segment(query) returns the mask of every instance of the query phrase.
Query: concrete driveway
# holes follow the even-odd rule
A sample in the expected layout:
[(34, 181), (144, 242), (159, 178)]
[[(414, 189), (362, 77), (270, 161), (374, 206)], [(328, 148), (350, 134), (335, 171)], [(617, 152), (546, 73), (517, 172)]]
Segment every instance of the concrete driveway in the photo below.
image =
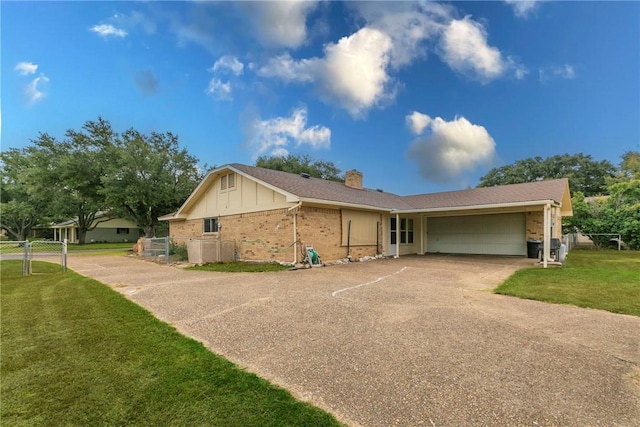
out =
[(516, 258), (431, 256), (402, 258), (277, 273), (242, 274), (193, 272), (123, 257), (71, 256), (68, 263), (75, 271), (107, 283), (176, 328), (239, 365), (291, 391), (295, 396), (325, 409), (349, 425), (376, 426), (616, 426), (640, 426), (640, 318), (566, 306), (547, 304), (491, 294), (489, 290), (520, 267), (531, 264), (531, 260)]

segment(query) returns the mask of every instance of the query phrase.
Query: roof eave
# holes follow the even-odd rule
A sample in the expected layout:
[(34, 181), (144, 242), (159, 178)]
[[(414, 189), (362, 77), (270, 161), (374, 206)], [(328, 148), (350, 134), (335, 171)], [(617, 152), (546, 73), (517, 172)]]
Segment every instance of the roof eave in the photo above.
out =
[(392, 210), (392, 213), (404, 214), (423, 213), (449, 212), (472, 210), (498, 209), (503, 208), (509, 208), (531, 206), (542, 206), (548, 204), (555, 206), (561, 206), (555, 201), (550, 199), (548, 200), (542, 200), (523, 202), (514, 202), (476, 205), (445, 207), (433, 208), (405, 209)]
[(336, 201), (313, 198), (300, 198), (300, 202), (304, 203), (317, 204), (345, 207), (354, 209), (373, 210), (381, 212), (390, 212), (394, 209), (388, 208), (370, 205), (359, 204), (344, 202), (340, 202)]

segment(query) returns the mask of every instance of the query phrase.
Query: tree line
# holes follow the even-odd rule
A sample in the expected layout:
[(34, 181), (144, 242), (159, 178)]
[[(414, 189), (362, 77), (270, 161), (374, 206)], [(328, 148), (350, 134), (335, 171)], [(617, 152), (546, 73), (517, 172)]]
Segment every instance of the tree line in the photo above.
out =
[(170, 132), (143, 134), (131, 128), (120, 134), (114, 131), (109, 121), (99, 118), (95, 121), (87, 121), (80, 131), (68, 130), (61, 141), (43, 132), (24, 149), (13, 148), (1, 153), (1, 207), (0, 226), (17, 240), (24, 240), (34, 227), (70, 219), (76, 222), (79, 243), (83, 244), (87, 233), (99, 223), (117, 217), (129, 218), (148, 236), (155, 236), (159, 216), (175, 211), (184, 201), (202, 178), (202, 172), (195, 157), (179, 146), (178, 137)]

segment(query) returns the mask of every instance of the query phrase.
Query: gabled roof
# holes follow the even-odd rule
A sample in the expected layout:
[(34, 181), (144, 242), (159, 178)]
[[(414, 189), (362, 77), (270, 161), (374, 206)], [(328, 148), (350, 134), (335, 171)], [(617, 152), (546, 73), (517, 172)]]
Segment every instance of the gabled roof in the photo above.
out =
[(563, 215), (571, 215), (571, 203), (567, 178), (560, 179), (464, 190), (406, 196), (370, 189), (351, 188), (342, 183), (285, 172), (234, 163), (212, 170), (199, 185), (176, 213), (163, 216), (161, 220), (177, 219), (186, 208), (196, 202), (203, 188), (222, 173), (232, 171), (248, 177), (285, 195), (290, 202), (305, 202), (334, 204), (389, 211), (421, 211), (475, 209), (489, 207), (500, 207), (512, 205), (538, 205), (551, 203), (562, 207)]

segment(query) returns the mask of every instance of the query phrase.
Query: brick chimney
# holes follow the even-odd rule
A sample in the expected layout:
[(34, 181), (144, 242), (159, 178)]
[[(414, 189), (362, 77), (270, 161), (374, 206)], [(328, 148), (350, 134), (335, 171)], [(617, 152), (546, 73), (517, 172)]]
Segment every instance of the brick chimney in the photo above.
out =
[(363, 174), (354, 169), (349, 171), (345, 172), (345, 186), (356, 189), (363, 189)]

